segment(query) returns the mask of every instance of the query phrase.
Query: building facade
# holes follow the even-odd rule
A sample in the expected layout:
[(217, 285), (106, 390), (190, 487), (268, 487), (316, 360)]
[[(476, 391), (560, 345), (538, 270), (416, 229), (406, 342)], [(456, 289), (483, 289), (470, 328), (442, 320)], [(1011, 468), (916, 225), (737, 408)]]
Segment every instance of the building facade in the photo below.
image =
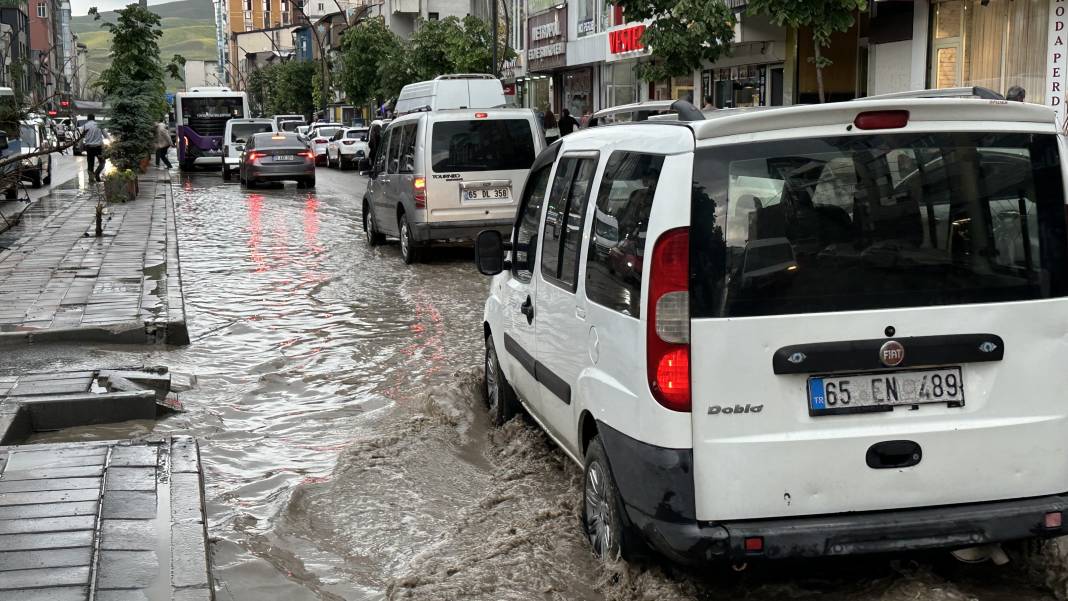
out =
[(3, 69), (1, 85), (15, 88), (17, 92), (26, 95), (32, 95), (31, 70), (24, 67), (30, 59), (28, 3), (24, 0), (0, 6), (0, 54), (2, 58)]

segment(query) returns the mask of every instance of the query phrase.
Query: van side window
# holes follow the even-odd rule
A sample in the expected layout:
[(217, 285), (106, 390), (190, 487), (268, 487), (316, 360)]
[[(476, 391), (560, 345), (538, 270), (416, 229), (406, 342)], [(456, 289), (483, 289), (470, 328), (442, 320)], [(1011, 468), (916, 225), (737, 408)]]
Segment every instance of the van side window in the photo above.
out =
[(640, 305), (643, 261), (649, 216), (664, 157), (630, 152), (615, 152), (608, 159), (599, 189), (587, 261), (585, 293), (588, 299), (608, 308), (636, 318), (640, 316)]
[(389, 139), (389, 133), (385, 131), (382, 135), (379, 147), (377, 150), (377, 154), (374, 171), (378, 173), (384, 173), (386, 170), (386, 158)]
[(540, 223), (541, 210), (543, 205), (552, 165), (551, 163), (531, 173), (524, 189), (524, 196), (519, 214), (520, 218), (515, 229), (514, 254), (512, 265), (512, 274), (516, 279), (525, 283), (530, 281), (533, 271), (532, 263), (536, 255), (537, 241), (537, 234)]
[(580, 247), (585, 211), (597, 164), (596, 158), (578, 158), (564, 157), (560, 162), (549, 199), (542, 239), (542, 274), (547, 280), (552, 281), (572, 292), (576, 289)]
[(402, 128), (393, 128), (391, 132), (390, 140), (388, 148), (387, 164), (388, 174), (395, 174), (399, 172), (400, 158), (400, 144), (402, 140)]
[(400, 137), (400, 162), (399, 173), (411, 173), (414, 171), (416, 138), (418, 123), (413, 123), (408, 125), (404, 126)]

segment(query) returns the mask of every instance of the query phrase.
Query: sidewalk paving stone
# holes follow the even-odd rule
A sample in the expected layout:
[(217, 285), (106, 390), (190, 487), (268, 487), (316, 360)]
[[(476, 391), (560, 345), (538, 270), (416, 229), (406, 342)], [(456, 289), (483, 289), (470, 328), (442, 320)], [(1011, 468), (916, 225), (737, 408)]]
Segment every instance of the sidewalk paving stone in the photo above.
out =
[(171, 184), (168, 175), (140, 177), (138, 198), (130, 203), (108, 204), (103, 237), (94, 236), (99, 187), (82, 190), (70, 188), (59, 189), (26, 208), (18, 224), (0, 234), (0, 344), (51, 341), (94, 341), (124, 343), (188, 343)]

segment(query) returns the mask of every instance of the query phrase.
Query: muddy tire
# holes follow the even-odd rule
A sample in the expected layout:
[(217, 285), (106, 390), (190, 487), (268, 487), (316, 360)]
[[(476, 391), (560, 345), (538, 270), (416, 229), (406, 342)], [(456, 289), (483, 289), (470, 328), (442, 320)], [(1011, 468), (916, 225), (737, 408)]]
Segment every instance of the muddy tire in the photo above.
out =
[(405, 264), (412, 264), (420, 261), (421, 249), (415, 240), (406, 214), (401, 213), (398, 222), (398, 228), (400, 243), (401, 257)]
[(583, 529), (595, 555), (604, 560), (613, 561), (621, 557), (625, 559), (635, 558), (641, 555), (642, 546), (633, 533), (629, 532), (622, 502), (610, 468), (606, 452), (599, 436), (595, 436), (588, 445), (584, 461), (583, 492), (581, 519)]
[(486, 337), (483, 386), (484, 399), (487, 404), (489, 417), (492, 424), (497, 427), (501, 426), (510, 420), (519, 412), (520, 406), (518, 399), (514, 390), (507, 381), (501, 368), (491, 335)]
[(363, 228), (368, 246), (378, 246), (384, 243), (386, 237), (376, 230), (372, 216), (370, 213), (370, 208), (367, 202), (364, 202), (362, 213)]

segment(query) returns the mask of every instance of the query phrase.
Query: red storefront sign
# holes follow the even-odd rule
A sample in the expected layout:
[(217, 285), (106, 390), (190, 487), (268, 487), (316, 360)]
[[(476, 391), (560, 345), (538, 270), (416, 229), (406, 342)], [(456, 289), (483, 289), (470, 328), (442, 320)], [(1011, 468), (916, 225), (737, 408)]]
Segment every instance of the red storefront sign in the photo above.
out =
[(646, 49), (640, 40), (646, 29), (645, 24), (640, 24), (621, 29), (609, 31), (608, 34), (609, 53), (614, 55), (632, 52), (640, 52)]

